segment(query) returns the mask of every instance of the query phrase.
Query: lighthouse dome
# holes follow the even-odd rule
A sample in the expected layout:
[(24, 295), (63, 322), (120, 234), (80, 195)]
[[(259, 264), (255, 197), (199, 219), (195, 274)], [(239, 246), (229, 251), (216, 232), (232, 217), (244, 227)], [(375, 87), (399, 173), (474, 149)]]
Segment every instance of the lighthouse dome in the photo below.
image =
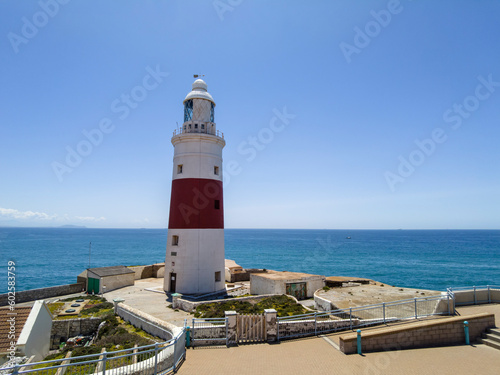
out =
[(215, 104), (214, 100), (211, 95), (207, 92), (207, 84), (202, 79), (198, 79), (192, 83), (192, 92), (188, 93), (183, 102), (186, 102), (187, 100), (194, 99), (203, 99), (208, 100), (213, 103)]
[(192, 85), (192, 90), (198, 90), (207, 91), (207, 84), (201, 79), (197, 79)]

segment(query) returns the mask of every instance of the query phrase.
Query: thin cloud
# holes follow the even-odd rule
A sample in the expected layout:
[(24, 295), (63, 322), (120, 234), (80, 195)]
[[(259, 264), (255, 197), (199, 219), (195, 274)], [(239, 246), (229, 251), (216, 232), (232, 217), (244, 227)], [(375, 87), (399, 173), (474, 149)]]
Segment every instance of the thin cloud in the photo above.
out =
[(37, 220), (50, 220), (57, 219), (58, 215), (50, 215), (46, 213), (41, 212), (27, 211), (20, 211), (15, 209), (3, 208), (0, 207), (0, 216), (11, 219), (26, 220), (34, 219)]

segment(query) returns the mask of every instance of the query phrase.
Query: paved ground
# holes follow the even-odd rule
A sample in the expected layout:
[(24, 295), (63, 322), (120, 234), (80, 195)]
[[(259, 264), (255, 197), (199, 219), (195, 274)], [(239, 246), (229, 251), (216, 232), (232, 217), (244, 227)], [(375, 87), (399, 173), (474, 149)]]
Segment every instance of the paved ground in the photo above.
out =
[[(265, 344), (243, 345), (232, 348), (199, 348), (187, 350), (187, 359), (178, 371), (179, 375), (201, 373), (205, 375), (215, 374), (219, 375), (230, 374), (274, 374), (363, 374), (411, 375), (432, 374), (493, 374), (498, 375), (500, 371), (500, 351), (483, 345), (467, 346), (459, 346), (374, 353), (362, 355), (344, 355), (323, 338), (316, 337), (290, 341), (272, 345)], [(462, 316), (482, 312), (495, 313), (497, 325), (500, 325), (500, 304), (464, 307), (457, 309)]]
[(104, 294), (104, 297), (109, 301), (119, 297), (125, 299), (124, 303), (134, 308), (138, 309), (155, 317), (178, 326), (184, 326), (184, 319), (188, 319), (188, 323), (193, 316), (183, 311), (175, 311), (167, 306), (171, 305), (171, 301), (167, 301), (167, 297), (162, 289), (163, 283), (163, 279), (150, 278), (135, 281), (135, 285), (118, 289)]
[(376, 304), (383, 302), (400, 301), (398, 300), (412, 299), (415, 297), (425, 297), (442, 294), (441, 292), (430, 290), (407, 288), (392, 286), (375, 281), (370, 281), (370, 284), (364, 284), (356, 286), (344, 287), (336, 287), (326, 291), (319, 291), (318, 295), (330, 301), (339, 309)]

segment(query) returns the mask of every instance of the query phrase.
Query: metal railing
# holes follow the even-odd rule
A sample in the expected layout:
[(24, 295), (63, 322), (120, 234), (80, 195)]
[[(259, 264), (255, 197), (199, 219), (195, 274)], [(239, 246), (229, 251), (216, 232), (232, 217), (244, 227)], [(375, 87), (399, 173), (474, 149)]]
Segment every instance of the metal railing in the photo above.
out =
[(142, 375), (160, 375), (175, 372), (185, 357), (185, 348), (186, 332), (184, 328), (178, 335), (169, 341), (133, 348), (110, 352), (105, 352), (88, 355), (12, 366), (0, 369), (3, 374), (58, 375), (81, 375), (85, 374), (106, 375), (123, 375), (127, 374)]
[(352, 330), (357, 328), (403, 320), (416, 319), (436, 315), (450, 315), (454, 313), (452, 295), (449, 292), (445, 295), (417, 298), (370, 305), (346, 309), (342, 309), (299, 315), (277, 318), (277, 332), (278, 340), (303, 336), (317, 335), (323, 333), (334, 332), (344, 330)]
[(218, 130), (204, 129), (188, 129), (178, 128), (173, 131), (173, 136), (176, 136), (182, 134), (206, 134), (215, 136), (224, 139), (224, 133)]
[(208, 318), (204, 319), (198, 318), (192, 318), (191, 337), (191, 342), (192, 346), (196, 346), (196, 343), (206, 342), (215, 345), (219, 344), (223, 344), (228, 345), (228, 318)]
[(477, 304), (494, 303), (500, 303), (500, 286), (487, 285), (485, 286), (459, 287), (451, 287), (447, 288), (447, 292), (451, 295), (455, 302), (455, 305), (458, 306)]

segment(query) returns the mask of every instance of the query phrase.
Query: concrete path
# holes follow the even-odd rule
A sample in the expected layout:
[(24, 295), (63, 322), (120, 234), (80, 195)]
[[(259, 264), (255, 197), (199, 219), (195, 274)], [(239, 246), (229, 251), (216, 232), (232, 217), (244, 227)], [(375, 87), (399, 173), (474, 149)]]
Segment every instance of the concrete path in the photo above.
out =
[[(243, 345), (231, 348), (217, 347), (187, 349), (187, 359), (178, 371), (179, 375), (200, 373), (206, 375), (215, 374), (219, 375), (230, 374), (244, 375), (249, 374), (363, 374), (411, 375), (432, 374), (471, 374), (498, 375), (500, 371), (500, 351), (483, 345), (465, 346), (458, 346), (373, 353), (362, 355), (344, 355), (322, 337), (315, 337), (282, 342), (274, 345), (265, 344)], [(497, 325), (500, 325), (500, 304), (462, 307), (457, 310), (462, 316), (482, 312), (495, 313)]]
[(149, 314), (157, 318), (173, 324), (180, 327), (184, 325), (184, 319), (188, 319), (188, 323), (194, 316), (181, 310), (175, 311), (169, 307), (172, 301), (167, 301), (167, 297), (162, 288), (163, 283), (163, 279), (149, 278), (135, 281), (135, 285), (122, 288), (109, 292), (105, 293), (104, 296), (110, 302), (116, 298), (123, 298), (125, 304)]

